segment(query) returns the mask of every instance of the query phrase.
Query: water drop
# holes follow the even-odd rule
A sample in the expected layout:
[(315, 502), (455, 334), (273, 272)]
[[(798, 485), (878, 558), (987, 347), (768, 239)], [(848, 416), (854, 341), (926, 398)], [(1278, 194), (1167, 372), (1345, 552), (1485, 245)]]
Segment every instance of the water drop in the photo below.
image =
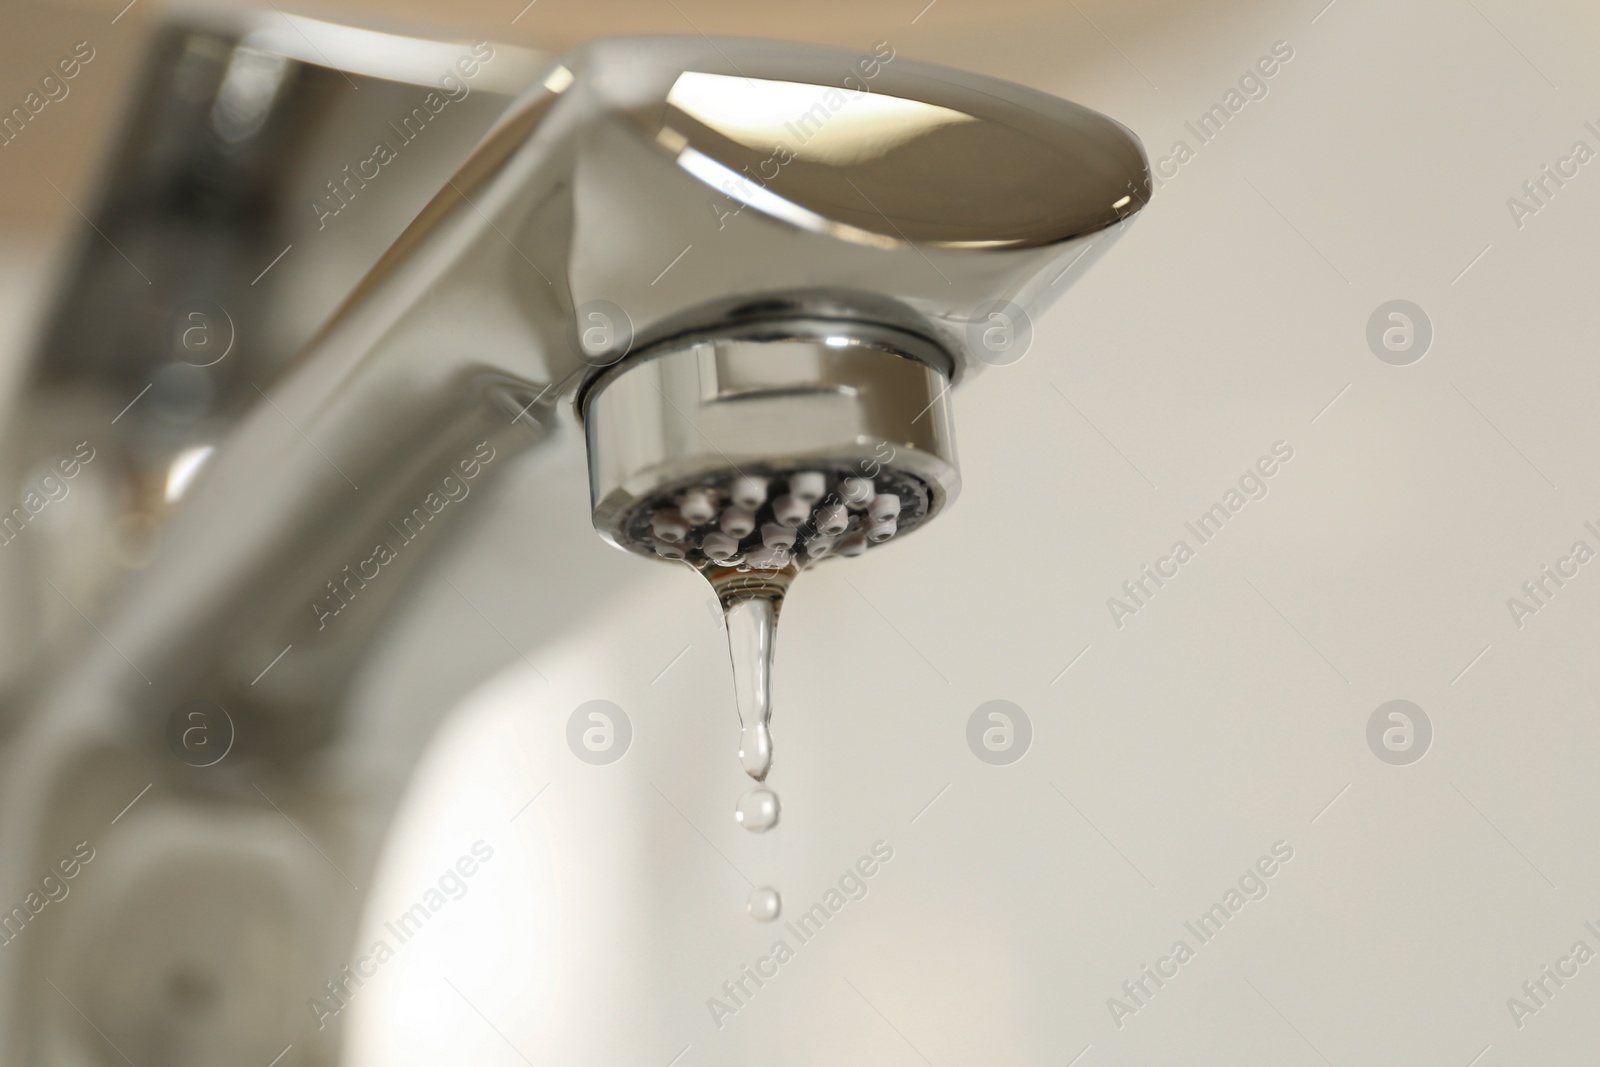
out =
[(756, 781), (764, 781), (771, 769), (773, 755), (770, 728), (772, 710), (771, 683), (777, 621), (784, 594), (795, 573), (793, 565), (772, 573), (730, 574), (712, 582), (723, 606), (741, 730), (739, 757), (742, 768)]
[(766, 721), (756, 721), (744, 725), (741, 729), (739, 756), (741, 764), (750, 775), (758, 780), (763, 780), (770, 769), (772, 758), (772, 746), (770, 730)]
[(752, 890), (747, 903), (748, 913), (758, 922), (771, 922), (777, 919), (781, 911), (781, 898), (777, 890), (763, 886)]
[(739, 800), (735, 812), (736, 821), (745, 828), (753, 832), (766, 832), (778, 823), (780, 811), (780, 806), (777, 794), (763, 786), (758, 786), (746, 792)]

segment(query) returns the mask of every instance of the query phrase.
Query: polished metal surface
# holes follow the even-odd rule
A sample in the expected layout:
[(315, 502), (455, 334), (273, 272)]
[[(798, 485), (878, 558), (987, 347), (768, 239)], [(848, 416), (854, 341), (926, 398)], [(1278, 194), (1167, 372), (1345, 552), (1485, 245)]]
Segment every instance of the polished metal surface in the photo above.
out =
[(549, 62), (537, 53), (511, 46), (408, 38), (268, 11), (196, 15), (166, 22), (153, 39), (122, 128), (72, 254), (21, 390), (3, 427), (11, 464), (2, 475), (14, 500), (75, 449), (93, 458), (57, 489), (85, 502), (68, 525), (22, 533), (31, 516), (7, 514), (0, 577), (18, 608), (0, 616), (0, 680), (51, 650), (50, 637), (79, 619), (74, 606), (94, 614), (151, 560), (171, 510), (247, 411), (259, 404), (343, 298), (440, 187), (508, 105)]
[[(946, 386), (1005, 354), (982, 338), (1022, 325), (1100, 256), (1142, 204), (1147, 172), (1137, 140), (1113, 122), (1040, 93), (883, 54), (751, 41), (666, 38), (601, 41), (550, 65), (465, 158), (297, 356), (267, 344), (218, 375), (219, 416), (203, 436), (157, 433), (153, 471), (202, 441), (214, 449), (184, 473), (151, 554), (53, 645), (72, 649), (73, 670), (25, 674), (0, 785), (0, 900), (13, 900), (73, 842), (99, 838), (106, 808), (151, 790), (95, 860), (108, 875), (80, 893), (84, 926), (30, 929), (0, 956), (0, 1059), (9, 1064), (98, 1062), (73, 1006), (107, 1026), (103, 1036), (137, 1063), (339, 1063), (342, 1019), (305, 1011), (307, 997), (346, 964), (387, 827), (444, 710), (483, 673), (472, 655), (437, 668), (446, 680), (394, 698), (377, 714), (360, 698), (395, 665), (394, 635), (419, 619), (413, 599), (449, 551), (451, 530), (518, 507), (582, 517), (564, 478), (584, 465), (577, 404), (587, 402), (602, 526), (634, 496), (706, 463), (705, 453), (642, 390), (701, 382), (702, 357), (758, 391), (701, 405), (750, 457), (856, 456), (883, 440), (905, 448), (904, 466), (927, 480), (934, 511), (955, 495), (956, 477)], [(316, 105), (260, 89), (310, 60), (236, 37), (205, 61), (212, 80), (165, 134), (187, 146), (204, 118), (223, 139), (278, 128), (274, 102), (261, 125), (229, 86), (283, 100), (285, 130)], [(524, 589), (552, 642), (628, 580), (623, 558), (575, 577), (568, 546), (535, 535), (522, 571), (494, 577)], [(166, 358), (159, 345), (119, 338), (146, 310), (120, 296), (78, 363), (42, 374), (97, 416), (138, 383), (125, 361), (89, 358), (111, 347), (140, 367)], [(300, 273), (262, 259), (285, 236), (239, 208), (239, 243), (205, 279), (235, 287), (258, 263), (326, 309), (364, 255)], [(230, 758), (202, 768), (169, 757), (172, 723), (197, 704), (226, 714)], [(790, 158), (761, 169), (762, 145), (788, 132)], [(752, 322), (812, 322), (805, 332), (751, 333)], [(358, 218), (306, 217), (353, 240)], [(156, 76), (149, 106), (189, 90)], [(238, 967), (235, 935), (269, 946)], [(582, 343), (593, 312), (608, 317), (600, 344)], [(815, 324), (830, 323), (850, 343), (835, 354)], [(290, 342), (304, 338), (310, 314), (279, 325)], [(275, 196), (289, 177), (268, 167), (259, 180)], [(154, 217), (159, 240), (186, 224)], [(339, 74), (332, 63), (304, 76), (325, 83)], [(185, 1013), (197, 1001), (224, 1006), (220, 1013)], [(204, 224), (235, 232), (226, 214)], [(369, 41), (372, 63), (393, 57)], [(155, 970), (118, 966), (136, 955)]]
[(1125, 215), (1115, 202), (1142, 189), (1145, 162), (1138, 144), (1113, 120), (1071, 103), (986, 79), (930, 71), (899, 59), (886, 42), (853, 63), (838, 57), (839, 81), (818, 79), (819, 62), (766, 53), (756, 63), (718, 71), (689, 66), (673, 80), (661, 115), (652, 106), (636, 112), (642, 128), (676, 156), (678, 164), (741, 203), (802, 227), (871, 246), (890, 248), (912, 241), (925, 247), (994, 248), (1053, 244), (1100, 230)]
[(605, 42), (566, 58), (558, 79), (576, 78), (571, 92), (596, 118), (581, 141), (571, 141), (577, 186), (571, 238), (587, 254), (572, 262), (569, 282), (574, 308), (600, 301), (621, 311), (634, 348), (715, 323), (715, 317), (752, 300), (796, 299), (823, 286), (884, 301), (956, 356), (955, 381), (982, 363), (970, 336), (999, 301), (1036, 313), (1103, 254), (1142, 205), (1149, 178), (1138, 141), (1113, 121), (1045, 94), (904, 59), (752, 41), (708, 42), (686, 38)]
[(617, 546), (650, 552), (649, 544), (634, 527), (651, 503), (707, 481), (742, 475), (769, 479), (795, 471), (825, 469), (863, 477), (891, 469), (913, 476), (921, 487), (927, 502), (901, 518), (900, 532), (908, 532), (952, 502), (960, 490), (947, 379), (939, 370), (896, 349), (894, 341), (915, 349), (912, 339), (862, 324), (770, 323), (761, 335), (708, 338), (660, 353), (642, 353), (594, 386), (584, 407), (596, 530)]

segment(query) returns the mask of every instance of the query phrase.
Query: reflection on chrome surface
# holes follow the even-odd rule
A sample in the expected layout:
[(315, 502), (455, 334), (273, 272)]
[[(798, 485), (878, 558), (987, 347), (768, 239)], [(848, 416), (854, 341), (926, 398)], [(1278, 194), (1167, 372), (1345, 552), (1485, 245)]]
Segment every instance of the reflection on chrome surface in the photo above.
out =
[[(380, 889), (395, 812), (432, 794), (422, 765), (445, 714), (492, 672), (482, 637), (439, 635), (437, 667), (408, 656), (401, 636), (427, 621), (427, 590), (458, 597), (497, 634), (471, 592), (491, 586), (534, 606), (542, 647), (554, 648), (629, 586), (633, 561), (617, 553), (594, 558), (591, 524), (616, 544), (638, 549), (643, 504), (731, 471), (825, 470), (843, 487), (860, 464), (915, 504), (869, 514), (885, 538), (939, 512), (959, 486), (948, 390), (988, 364), (1118, 238), (1149, 185), (1139, 142), (1109, 118), (1034, 91), (909, 60), (885, 45), (869, 53), (769, 42), (675, 38), (602, 40), (555, 61), (499, 43), (424, 41), (273, 14), (172, 19), (156, 37), (98, 199), (10, 423), (13, 486), (38, 484), (41, 503), (6, 525), (6, 767), (0, 778), (0, 901), (17, 901), (0, 955), (0, 1063), (304, 1064), (364, 1061), (372, 1042), (344, 1031), (363, 984), (402, 952), (420, 957), (425, 923), (501, 921), (534, 946), (553, 937), (479, 867), (534, 874), (469, 827), (432, 885)], [(498, 516), (516, 529), (528, 553), (514, 572), (458, 550), (466, 531), (492, 529)], [(72, 925), (28, 904), (40, 879), (70, 879)], [(526, 982), (549, 991), (576, 979), (530, 966)], [(60, 524), (49, 502), (69, 491), (86, 499)], [(431, 819), (451, 827), (449, 798), (434, 797)], [(434, 1005), (406, 1000), (384, 1010), (419, 1015)], [(537, 677), (541, 652), (514, 650)], [(368, 698), (393, 681), (380, 715)]]

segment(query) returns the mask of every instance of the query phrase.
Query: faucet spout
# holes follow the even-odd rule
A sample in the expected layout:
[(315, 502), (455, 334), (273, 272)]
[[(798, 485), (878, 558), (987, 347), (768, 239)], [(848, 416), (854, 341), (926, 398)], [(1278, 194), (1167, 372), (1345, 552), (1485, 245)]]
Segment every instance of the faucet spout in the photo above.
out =
[[(870, 53), (758, 41), (643, 38), (595, 42), (551, 64), (497, 121), (284, 373), (257, 396), (184, 494), (153, 561), (126, 585), (72, 674), (41, 686), (18, 751), (40, 759), (9, 776), (7, 806), (95, 775), (97, 803), (156, 780), (171, 798), (248, 828), (275, 807), (353, 887), (366, 884), (391, 812), (448, 701), (425, 699), (381, 723), (351, 719), (352, 694), (389, 631), (411, 610), (406, 592), (441, 574), (445, 532), (531, 483), (582, 526), (581, 491), (565, 480), (589, 458), (591, 520), (610, 542), (639, 553), (702, 564), (725, 591), (740, 565), (770, 578), (835, 555), (853, 555), (916, 528), (954, 500), (959, 487), (949, 391), (973, 372), (1020, 356), (1032, 317), (1105, 252), (1142, 206), (1150, 186), (1142, 147), (1124, 127), (1094, 112), (1029, 89), (911, 61), (884, 46)], [(150, 757), (174, 710), (197, 700), (225, 710), (239, 741), (232, 758), (202, 775)], [(308, 976), (337, 972), (360, 901), (292, 920), (320, 936), (298, 939), (272, 983), (302, 989)], [(75, 833), (89, 809), (67, 803), (45, 832), (0, 844), (0, 868), (32, 871), (55, 833)], [(547, 571), (493, 575), (538, 602), (540, 581), (554, 582), (558, 553), (545, 551)], [(251, 829), (185, 863), (234, 863), (261, 836)], [(58, 741), (62, 722), (81, 723), (93, 746)], [(355, 764), (370, 772), (352, 789), (332, 772)], [(287, 876), (262, 853), (255, 881)], [(759, 778), (763, 748), (756, 735), (745, 766)], [(299, 1013), (290, 1040), (317, 1040)], [(158, 821), (168, 809), (151, 802), (138, 818)], [(16, 1020), (16, 984), (0, 986)]]
[[(919, 385), (858, 382), (852, 403), (895, 406), (895, 420), (849, 431), (859, 442), (875, 435), (918, 457), (932, 513), (955, 487), (945, 383), (983, 366), (991, 304), (1024, 317), (1113, 239), (1141, 204), (1145, 160), (1136, 140), (1109, 119), (1039, 93), (886, 56), (866, 65), (849, 53), (759, 42), (635, 39), (596, 43), (562, 60), (504, 116), (366, 278), (272, 396), (258, 406), (204, 473), (159, 562), (132, 595), (139, 625), (127, 636), (163, 704), (199, 687), (270, 717), (286, 752), (318, 744), (330, 719), (305, 693), (336, 693), (361, 641), (400, 579), (373, 593), (372, 568), (419, 566), (403, 519), (464, 456), (515, 454), (564, 432), (581, 397), (590, 413), (667, 352), (705, 352), (708, 334), (742, 337), (746, 377), (780, 373), (780, 337), (860, 360), (834, 345), (841, 336), (893, 354), (885, 368)], [(789, 161), (761, 188), (726, 182), (767, 139), (789, 134), (783, 110), (817, 98), (808, 138), (780, 154)], [(740, 441), (737, 454), (754, 461), (792, 453), (817, 424), (779, 399), (766, 445)], [(854, 68), (876, 76), (832, 114), (830, 76)], [(263, 680), (257, 666), (290, 644), (301, 653)], [(600, 343), (582, 337), (589, 313), (607, 319)], [(732, 220), (709, 209), (730, 202), (748, 207)], [(794, 397), (838, 384), (805, 380)], [(726, 400), (748, 414), (761, 397)], [(330, 621), (348, 610), (370, 624)]]

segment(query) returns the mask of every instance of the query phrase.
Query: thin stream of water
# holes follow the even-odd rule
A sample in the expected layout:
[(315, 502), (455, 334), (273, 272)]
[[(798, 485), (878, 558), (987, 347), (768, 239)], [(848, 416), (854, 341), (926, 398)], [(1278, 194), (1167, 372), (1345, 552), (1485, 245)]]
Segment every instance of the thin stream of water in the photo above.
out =
[[(739, 757), (742, 768), (756, 784), (742, 795), (735, 808), (735, 821), (751, 832), (766, 832), (778, 823), (781, 809), (778, 795), (764, 784), (774, 761), (770, 726), (772, 711), (772, 677), (777, 623), (783, 600), (797, 569), (792, 565), (777, 571), (740, 573), (728, 571), (707, 574), (723, 608), (738, 714), (741, 723)], [(746, 908), (754, 919), (764, 922), (774, 921), (781, 911), (781, 897), (773, 887), (755, 887)]]
[(758, 595), (729, 600), (723, 608), (733, 673), (735, 694), (741, 726), (739, 757), (744, 771), (759, 783), (765, 780), (772, 766), (771, 717), (771, 677), (779, 601)]

